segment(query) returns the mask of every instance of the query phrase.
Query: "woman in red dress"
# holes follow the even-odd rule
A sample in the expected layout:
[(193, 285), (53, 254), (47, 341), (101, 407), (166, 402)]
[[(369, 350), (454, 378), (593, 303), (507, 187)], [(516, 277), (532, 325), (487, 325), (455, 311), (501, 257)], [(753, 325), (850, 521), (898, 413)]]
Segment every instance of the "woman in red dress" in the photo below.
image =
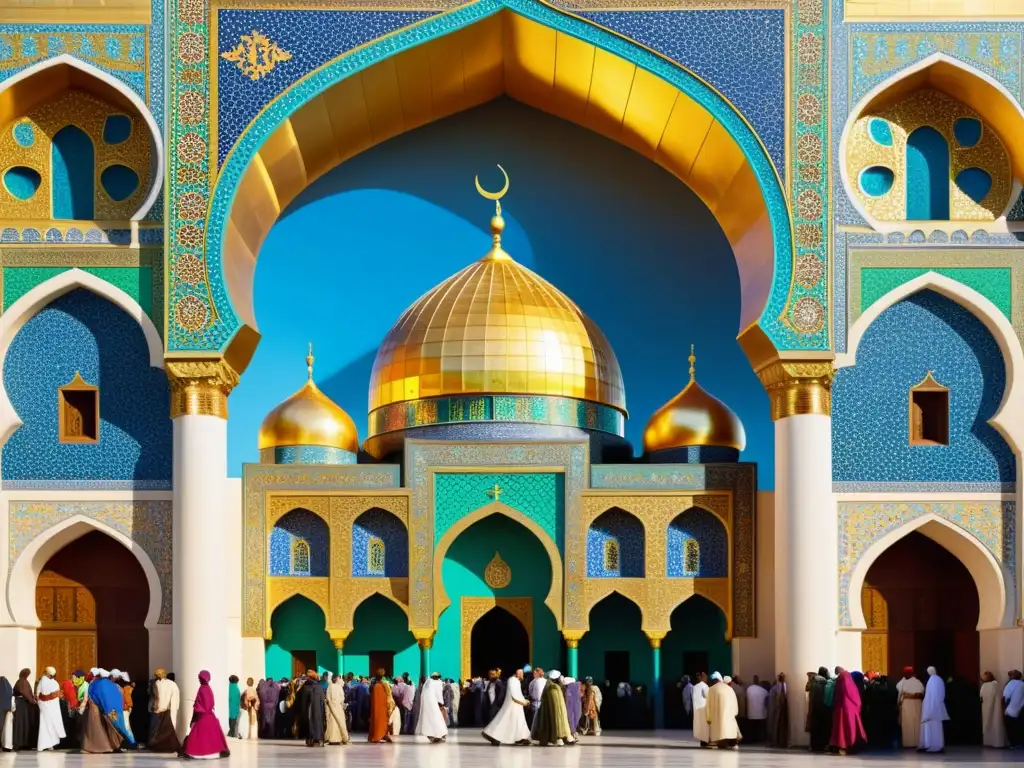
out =
[(183, 743), (181, 756), (186, 759), (206, 759), (229, 756), (228, 746), (220, 723), (214, 712), (214, 695), (209, 684), (211, 677), (209, 672), (204, 670), (198, 676), (200, 684), (196, 696), (190, 730)]

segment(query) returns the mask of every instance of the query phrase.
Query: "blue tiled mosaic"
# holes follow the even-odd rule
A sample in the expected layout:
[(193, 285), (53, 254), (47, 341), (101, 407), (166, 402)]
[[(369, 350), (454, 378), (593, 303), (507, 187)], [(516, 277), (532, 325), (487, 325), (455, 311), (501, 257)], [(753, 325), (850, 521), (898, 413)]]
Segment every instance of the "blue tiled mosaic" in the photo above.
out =
[[(432, 12), (384, 11), (307, 11), (284, 13), (278, 11), (220, 10), (218, 14), (218, 59), (217, 76), (218, 98), (218, 163), (222, 163), (239, 136), (265, 105), (302, 77), (327, 62), (352, 49), (431, 16)], [(243, 43), (242, 36), (252, 37), (254, 31), (264, 36), (289, 58), (280, 61), (267, 73), (255, 79), (244, 72), (237, 62), (222, 57)]]
[[(670, 523), (667, 533), (667, 550), (666, 575), (670, 577), (726, 577), (728, 573), (728, 543), (725, 527), (715, 515), (707, 510), (693, 508), (680, 514)], [(689, 568), (685, 557), (686, 541), (696, 541), (699, 549), (698, 568), (694, 570)]]
[[(1005, 388), (1005, 366), (998, 345), (981, 321), (960, 305), (932, 291), (922, 291), (885, 310), (868, 329), (859, 345), (856, 366), (838, 370), (833, 386), (833, 477), (836, 482), (933, 482), (1012, 483), (1016, 479), (1013, 454), (997, 431), (986, 423), (997, 410)], [(949, 446), (909, 446), (909, 390), (924, 379), (928, 371), (933, 371), (934, 378), (949, 389)]]
[[(9, 347), (4, 364), (4, 384), (16, 413), (24, 423), (10, 438), (1, 456), (4, 481), (51, 481), (62, 488), (72, 481), (130, 481), (139, 487), (168, 489), (171, 485), (172, 426), (169, 416), (169, 385), (163, 370), (150, 367), (149, 349), (139, 323), (107, 299), (80, 288), (59, 297), (26, 322)], [(58, 442), (58, 388), (72, 381), (77, 371), (86, 382), (99, 387), (100, 439), (92, 445)]]
[[(307, 575), (311, 577), (329, 577), (329, 530), (326, 522), (316, 514), (304, 509), (295, 509), (286, 514), (274, 525), (269, 538), (269, 575), (274, 576)], [(292, 557), (293, 545), (300, 540), (308, 543), (310, 548), (310, 569), (308, 574), (292, 573)]]
[[(609, 578), (613, 577), (640, 578), (645, 575), (645, 535), (643, 525), (637, 518), (622, 510), (612, 509), (599, 516), (591, 525), (587, 533), (586, 551), (587, 567), (587, 576), (594, 578)], [(619, 568), (605, 569), (605, 544), (610, 541), (617, 542), (619, 550)]]
[(604, 27), (637, 41), (687, 68), (717, 88), (749, 120), (766, 146), (779, 173), (785, 174), (786, 22), (783, 9), (592, 12), (579, 14)]
[(357, 455), (339, 448), (324, 446), (284, 446), (264, 450), (261, 454), (261, 461), (278, 464), (314, 464), (318, 465), (337, 464), (357, 464)]
[[(352, 540), (352, 576), (357, 577), (377, 576), (396, 577), (407, 577), (409, 562), (408, 533), (405, 526), (398, 517), (391, 513), (380, 509), (371, 509), (360, 515), (353, 523)], [(385, 549), (384, 569), (373, 571), (370, 567), (368, 553), (371, 539), (378, 539), (383, 541)]]

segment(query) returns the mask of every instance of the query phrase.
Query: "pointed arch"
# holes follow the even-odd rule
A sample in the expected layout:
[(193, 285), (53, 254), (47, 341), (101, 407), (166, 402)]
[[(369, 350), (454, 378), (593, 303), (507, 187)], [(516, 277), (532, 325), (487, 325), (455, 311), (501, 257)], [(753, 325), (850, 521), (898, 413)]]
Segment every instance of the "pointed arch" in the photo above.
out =
[[(90, 90), (119, 106), (137, 114), (143, 121), (151, 138), (150, 189), (138, 209), (131, 217), (131, 221), (140, 221), (150, 212), (159, 195), (163, 184), (164, 150), (162, 135), (158, 123), (142, 98), (118, 79), (81, 59), (65, 53), (39, 62), (18, 72), (0, 83), (0, 126), (6, 125), (19, 116), (12, 111), (15, 107), (19, 113), (24, 113), (69, 87), (77, 87)], [(42, 79), (44, 87), (38, 87)]]
[(124, 534), (92, 518), (76, 514), (51, 527), (27, 545), (12, 566), (7, 585), (7, 604), (15, 624), (34, 627), (40, 626), (35, 604), (35, 586), (39, 576), (49, 560), (62, 549), (88, 533), (98, 531), (112, 538), (123, 546), (137, 559), (145, 574), (149, 590), (149, 604), (144, 625), (148, 630), (156, 627), (160, 617), (163, 594), (159, 574), (150, 556), (141, 545)]
[(1024, 444), (1024, 386), (1020, 381), (1024, 372), (1024, 350), (1014, 328), (1002, 312), (986, 297), (969, 287), (944, 275), (930, 271), (893, 289), (878, 299), (860, 315), (849, 330), (846, 353), (836, 354), (834, 366), (838, 369), (855, 365), (858, 347), (869, 327), (885, 310), (912, 295), (924, 290), (932, 290), (964, 307), (982, 322), (993, 336), (1002, 354), (1006, 371), (1006, 384), (1001, 403), (989, 422), (1007, 442), (1019, 461)]
[[(977, 222), (985, 231), (1006, 231), (1005, 217), (1020, 194), (1024, 180), (1024, 109), (1015, 97), (999, 82), (984, 72), (944, 53), (937, 52), (901, 70), (866, 93), (851, 110), (841, 135), (838, 152), (841, 176), (848, 199), (860, 215), (880, 232), (904, 231), (908, 233), (917, 226), (916, 222), (880, 221), (869, 215), (857, 193), (858, 178), (852, 178), (848, 164), (848, 149), (855, 124), (871, 109), (893, 103), (922, 88), (930, 88), (943, 92), (976, 112), (997, 134), (1010, 157), (1013, 185), (1007, 205), (995, 222)], [(946, 222), (938, 227), (950, 233), (960, 227), (957, 223)]]
[(861, 591), (872, 564), (894, 543), (915, 531), (927, 536), (955, 556), (972, 575), (979, 595), (979, 631), (1013, 626), (1015, 609), (1014, 601), (1007, 598), (1013, 594), (1013, 574), (1008, 573), (989, 551), (968, 531), (933, 513), (928, 513), (912, 520), (880, 537), (870, 544), (853, 566), (846, 586), (840, 579), (840, 604), (845, 598), (849, 607), (851, 629), (863, 630), (867, 628), (860, 597)]
[(22, 327), (46, 306), (61, 296), (79, 288), (84, 288), (110, 301), (122, 309), (140, 325), (146, 341), (151, 367), (164, 369), (163, 342), (154, 323), (138, 303), (129, 295), (109, 282), (79, 268), (73, 268), (53, 277), (30, 290), (11, 305), (0, 317), (0, 446), (4, 445), (10, 437), (23, 423), (14, 409), (3, 383), (3, 368), (8, 349)]

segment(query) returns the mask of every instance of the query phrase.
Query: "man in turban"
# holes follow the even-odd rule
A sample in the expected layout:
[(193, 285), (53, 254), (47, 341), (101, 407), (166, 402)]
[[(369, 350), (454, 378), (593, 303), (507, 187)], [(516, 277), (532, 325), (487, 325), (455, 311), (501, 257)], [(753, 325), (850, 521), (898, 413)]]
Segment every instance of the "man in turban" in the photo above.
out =
[(151, 752), (164, 753), (177, 753), (180, 749), (180, 743), (177, 736), (177, 720), (179, 708), (180, 692), (175, 682), (168, 679), (164, 668), (157, 668), (154, 674), (152, 710), (153, 716), (147, 747)]
[(945, 681), (938, 675), (935, 667), (928, 667), (927, 672), (929, 677), (926, 687), (921, 711), (920, 740), (918, 751), (938, 753), (944, 751), (944, 722), (950, 719), (945, 706)]
[(61, 714), (59, 699), (60, 695), (60, 686), (55, 679), (56, 671), (55, 667), (49, 666), (44, 670), (44, 676), (39, 680), (37, 698), (39, 709), (39, 728), (37, 746), (37, 751), (51, 751), (66, 735)]
[(902, 748), (917, 748), (919, 741), (922, 706), (925, 692), (925, 688), (921, 681), (914, 676), (914, 671), (912, 667), (908, 666), (903, 669), (903, 678), (896, 684), (898, 716), (901, 728)]

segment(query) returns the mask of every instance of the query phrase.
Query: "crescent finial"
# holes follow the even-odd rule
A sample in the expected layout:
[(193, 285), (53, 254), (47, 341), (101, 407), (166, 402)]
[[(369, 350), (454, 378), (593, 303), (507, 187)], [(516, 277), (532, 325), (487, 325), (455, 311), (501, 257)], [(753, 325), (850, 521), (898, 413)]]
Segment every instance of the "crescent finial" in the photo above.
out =
[(483, 197), (490, 200), (498, 201), (504, 197), (508, 190), (510, 185), (509, 175), (499, 163), (497, 166), (503, 175), (505, 180), (503, 188), (497, 192), (491, 192), (484, 189), (480, 183), (479, 176), (475, 176), (475, 184), (477, 192)]

